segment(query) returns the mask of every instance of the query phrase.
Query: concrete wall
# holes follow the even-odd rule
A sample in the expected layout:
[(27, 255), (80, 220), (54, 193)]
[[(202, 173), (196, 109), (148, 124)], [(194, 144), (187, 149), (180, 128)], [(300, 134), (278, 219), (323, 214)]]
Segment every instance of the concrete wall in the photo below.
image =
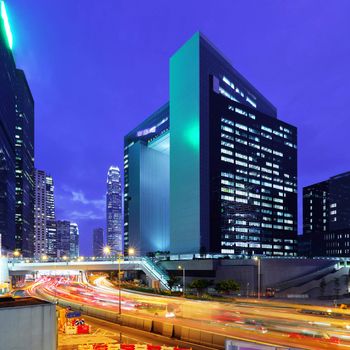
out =
[(40, 305), (33, 305), (17, 307), (0, 308), (0, 349), (31, 350), (56, 350), (57, 344), (56, 317), (56, 312), (55, 305), (47, 304)]
[[(234, 279), (241, 285), (241, 294), (253, 293), (257, 290), (258, 270), (258, 264), (256, 260), (252, 259), (199, 259), (195, 260), (182, 260), (161, 261), (160, 264), (165, 269), (175, 271), (180, 277), (183, 273), (177, 269), (179, 265), (184, 266), (186, 270), (186, 284), (189, 284), (193, 279), (204, 278), (211, 279), (216, 282), (226, 279)], [(274, 259), (260, 259), (261, 269), (261, 287), (263, 292), (268, 287), (275, 287), (289, 280), (293, 285), (293, 280), (305, 275), (306, 281), (308, 276), (317, 271), (321, 271), (336, 264), (337, 260), (319, 259), (301, 259), (278, 258)]]

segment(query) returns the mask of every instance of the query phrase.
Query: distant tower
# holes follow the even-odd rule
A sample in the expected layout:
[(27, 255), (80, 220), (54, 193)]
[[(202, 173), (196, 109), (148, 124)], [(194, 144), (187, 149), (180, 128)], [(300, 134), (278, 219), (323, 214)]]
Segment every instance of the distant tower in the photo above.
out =
[(44, 171), (40, 170), (35, 170), (35, 200), (34, 231), (35, 236), (34, 243), (34, 253), (36, 257), (40, 257), (42, 255), (47, 253), (46, 223), (46, 175)]
[(101, 257), (103, 254), (104, 239), (103, 238), (103, 228), (95, 228), (93, 231), (93, 256), (97, 257)]
[(56, 225), (55, 218), (56, 220), (55, 214), (54, 191), (54, 186), (53, 177), (46, 175), (46, 230), (47, 250), (47, 254), (51, 257), (57, 257), (57, 234)]
[(70, 221), (64, 220), (58, 220), (56, 221), (57, 229), (57, 256), (62, 258), (63, 257), (70, 257), (70, 250), (71, 238), (70, 240), (71, 232), (71, 225)]
[(114, 251), (123, 252), (122, 224), (122, 204), (121, 181), (120, 172), (119, 168), (115, 166), (111, 166), (108, 171), (107, 180), (106, 210), (107, 218), (107, 245)]
[(35, 170), (35, 183), (34, 228), (34, 233), (35, 237), (34, 242), (34, 256), (39, 257), (46, 254), (52, 257), (57, 257), (57, 235), (55, 217), (54, 192), (54, 187), (53, 180), (51, 176), (46, 175), (45, 171), (39, 170)]
[(70, 258), (77, 258), (79, 255), (79, 229), (77, 224), (72, 222), (70, 224)]

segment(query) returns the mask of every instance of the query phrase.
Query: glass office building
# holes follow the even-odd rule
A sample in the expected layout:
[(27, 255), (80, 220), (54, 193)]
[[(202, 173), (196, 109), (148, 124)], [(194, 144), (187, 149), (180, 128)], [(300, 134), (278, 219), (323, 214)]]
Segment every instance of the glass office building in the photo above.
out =
[(350, 172), (346, 172), (332, 177), (325, 181), (308, 186), (303, 189), (303, 229), (304, 240), (309, 240), (309, 252), (304, 252), (305, 255), (313, 256), (350, 257)]
[[(202, 34), (197, 33), (170, 58), (170, 97), (167, 115), (169, 122), (169, 188), (163, 187), (169, 194), (169, 205), (167, 209), (169, 220), (169, 249), (171, 253), (217, 253), (243, 255), (294, 256), (296, 252), (297, 224), (297, 131), (295, 127), (277, 118), (276, 108), (232, 66)], [(136, 143), (129, 135), (125, 139), (125, 189), (126, 193), (125, 208), (132, 203), (141, 211), (150, 202), (133, 183), (130, 178), (144, 179), (146, 169), (131, 166), (130, 149)], [(158, 241), (144, 234), (145, 226), (139, 226), (134, 231), (129, 227), (128, 240), (134, 240), (142, 245), (146, 236), (151, 241)], [(140, 131), (151, 129), (153, 124), (146, 121), (146, 125), (142, 125), (131, 133), (134, 137)], [(126, 228), (135, 219), (134, 214), (130, 211), (125, 213)], [(147, 183), (146, 189), (150, 190), (149, 199), (157, 192)], [(146, 217), (150, 221), (152, 214), (157, 215), (152, 210)], [(149, 143), (147, 139), (137, 143)], [(148, 234), (156, 235), (154, 230)]]
[(17, 74), (16, 105), (15, 147), (16, 153), (16, 244), (16, 248), (25, 256), (33, 256), (34, 248), (34, 101), (23, 70), (16, 69)]
[(33, 99), (23, 71), (17, 69), (12, 53), (13, 41), (10, 24), (8, 20), (7, 11), (4, 1), (0, 1), (0, 120), (0, 232), (2, 239), (2, 246), (8, 250), (16, 249), (24, 256), (33, 256), (33, 241), (34, 233), (33, 229), (34, 211), (34, 107)]
[(169, 251), (170, 247), (169, 228), (169, 147), (170, 143), (169, 126), (169, 104), (165, 104), (137, 127), (125, 136), (124, 143), (124, 233), (125, 252), (130, 247), (134, 248), (138, 254), (145, 255), (152, 252)]

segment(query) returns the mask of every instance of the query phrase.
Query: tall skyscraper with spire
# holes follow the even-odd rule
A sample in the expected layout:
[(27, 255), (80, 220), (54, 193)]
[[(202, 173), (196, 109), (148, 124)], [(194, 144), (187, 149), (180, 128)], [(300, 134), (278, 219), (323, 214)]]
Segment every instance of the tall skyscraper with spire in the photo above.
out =
[(121, 182), (120, 169), (116, 166), (110, 166), (107, 176), (107, 185), (106, 204), (107, 226), (107, 244), (113, 252), (123, 252), (123, 241), (122, 218), (122, 197)]

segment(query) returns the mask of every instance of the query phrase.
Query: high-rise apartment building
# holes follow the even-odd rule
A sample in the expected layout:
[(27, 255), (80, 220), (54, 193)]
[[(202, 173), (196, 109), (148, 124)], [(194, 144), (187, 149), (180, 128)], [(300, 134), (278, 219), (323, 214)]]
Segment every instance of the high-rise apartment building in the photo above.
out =
[(17, 69), (12, 53), (13, 39), (4, 1), (0, 1), (0, 122), (0, 232), (4, 249), (11, 250), (18, 249), (25, 257), (33, 254), (33, 194), (34, 188), (33, 184), (34, 140), (34, 103), (23, 71)]
[(66, 257), (70, 257), (71, 247), (71, 222), (66, 220), (58, 220), (56, 221), (57, 233), (57, 256), (61, 258)]
[(350, 257), (350, 172), (346, 172), (332, 177), (327, 180), (303, 188), (303, 238), (310, 241), (309, 248), (310, 252), (302, 252), (306, 255), (315, 256), (346, 257)]
[(34, 231), (35, 235), (34, 244), (34, 250), (35, 256), (39, 257), (42, 255), (47, 255), (51, 257), (57, 257), (57, 237), (55, 217), (54, 192), (54, 185), (52, 177), (46, 174), (45, 171), (39, 170), (35, 170), (35, 205), (34, 210), (35, 214), (34, 219)]
[(123, 252), (123, 241), (122, 218), (122, 202), (121, 179), (120, 172), (119, 168), (115, 166), (111, 166), (108, 171), (107, 178), (106, 208), (107, 222), (107, 245), (115, 252)]
[(46, 195), (46, 174), (44, 171), (35, 169), (35, 193), (34, 200), (35, 198), (34, 215), (34, 255), (37, 257), (47, 254), (47, 246), (46, 223), (46, 208), (47, 204)]
[[(171, 253), (192, 253), (207, 252), (242, 255), (294, 256), (296, 252), (297, 226), (297, 131), (295, 127), (277, 118), (276, 108), (232, 66), (202, 34), (197, 33), (170, 58), (170, 103), (163, 107), (125, 137), (124, 153), (125, 189), (125, 244), (132, 244), (143, 253), (148, 249), (156, 249), (155, 244), (160, 237)], [(161, 199), (167, 210), (162, 224), (158, 214), (159, 204), (155, 198)], [(164, 192), (162, 198), (159, 186)], [(163, 152), (168, 158), (159, 155)], [(149, 231), (149, 227), (158, 228)]]
[(57, 257), (57, 243), (56, 218), (55, 211), (54, 190), (54, 186), (53, 177), (46, 175), (46, 228), (47, 250), (47, 255), (51, 257)]
[(104, 240), (103, 233), (103, 228), (95, 228), (93, 231), (93, 256), (98, 257), (102, 257), (103, 255)]
[(75, 258), (79, 257), (79, 229), (77, 224), (72, 222), (70, 224), (70, 255), (69, 253), (70, 258)]

